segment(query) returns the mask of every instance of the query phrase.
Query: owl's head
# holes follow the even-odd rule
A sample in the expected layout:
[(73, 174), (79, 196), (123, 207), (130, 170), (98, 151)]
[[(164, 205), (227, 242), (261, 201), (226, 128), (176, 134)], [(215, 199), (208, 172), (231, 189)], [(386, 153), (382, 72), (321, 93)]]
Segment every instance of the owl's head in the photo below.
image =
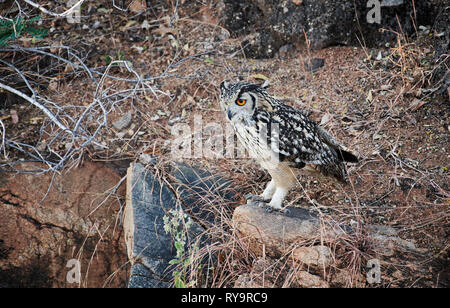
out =
[(268, 82), (261, 85), (253, 84), (244, 82), (240, 82), (232, 84), (224, 80), (220, 85), (220, 96), (219, 101), (221, 108), (225, 113), (228, 120), (233, 121), (247, 119), (252, 116), (256, 108), (259, 107), (267, 95), (266, 89), (268, 86)]

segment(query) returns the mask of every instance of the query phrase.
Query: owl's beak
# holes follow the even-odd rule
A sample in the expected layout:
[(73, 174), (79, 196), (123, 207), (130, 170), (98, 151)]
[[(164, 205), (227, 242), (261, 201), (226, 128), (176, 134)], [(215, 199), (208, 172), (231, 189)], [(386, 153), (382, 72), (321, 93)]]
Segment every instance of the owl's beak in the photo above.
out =
[(232, 112), (231, 111), (229, 107), (227, 110), (227, 116), (230, 121), (231, 121), (231, 120), (233, 116)]

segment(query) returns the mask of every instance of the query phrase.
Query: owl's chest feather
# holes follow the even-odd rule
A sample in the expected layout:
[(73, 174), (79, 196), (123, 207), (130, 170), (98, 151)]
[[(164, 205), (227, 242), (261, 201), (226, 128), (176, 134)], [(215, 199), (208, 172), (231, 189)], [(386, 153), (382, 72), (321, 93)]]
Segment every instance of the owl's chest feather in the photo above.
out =
[(248, 123), (242, 122), (238, 123), (235, 123), (234, 128), (239, 140), (244, 146), (249, 153), (250, 156), (258, 161), (262, 164), (267, 161), (270, 161), (272, 164), (279, 161), (275, 154), (267, 143), (264, 138), (261, 138), (260, 133), (257, 129), (255, 125), (248, 125)]

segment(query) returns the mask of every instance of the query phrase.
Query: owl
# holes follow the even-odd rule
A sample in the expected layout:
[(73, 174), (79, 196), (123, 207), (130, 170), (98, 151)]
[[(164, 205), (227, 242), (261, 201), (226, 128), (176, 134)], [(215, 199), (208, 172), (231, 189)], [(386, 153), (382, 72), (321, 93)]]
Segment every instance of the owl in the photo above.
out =
[(261, 204), (268, 204), (267, 211), (276, 210), (285, 211), (282, 205), (284, 199), (290, 190), (295, 186), (299, 172), (304, 172), (308, 174), (320, 174), (333, 177), (342, 182), (346, 183), (346, 175), (345, 162), (358, 163), (358, 158), (330, 136), (326, 131), (300, 111), (275, 99), (267, 91), (267, 84), (259, 85), (245, 82), (231, 83), (225, 81), (220, 84), (220, 95), (219, 100), (220, 106), (226, 118), (231, 124), (239, 140), (250, 154), (271, 176), (271, 180), (261, 195), (257, 196), (250, 196), (251, 201)]

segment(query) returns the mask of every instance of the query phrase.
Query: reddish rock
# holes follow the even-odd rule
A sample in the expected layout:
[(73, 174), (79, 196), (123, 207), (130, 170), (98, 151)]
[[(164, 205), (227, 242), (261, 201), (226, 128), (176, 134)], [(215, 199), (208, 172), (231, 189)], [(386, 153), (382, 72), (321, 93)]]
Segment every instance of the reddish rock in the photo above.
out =
[(331, 264), (332, 260), (332, 254), (329, 248), (325, 246), (319, 245), (316, 246), (299, 247), (293, 250), (292, 254), (292, 258), (297, 262), (303, 264), (307, 266), (320, 267), (327, 267)]
[(320, 277), (309, 273), (310, 272), (303, 271), (299, 271), (296, 275), (296, 281), (298, 285), (304, 288), (329, 288), (329, 284), (324, 280)]
[[(118, 214), (120, 207), (116, 197), (124, 196), (124, 187), (120, 187), (113, 195), (108, 198), (109, 192), (120, 182), (120, 176), (114, 171), (105, 167), (101, 164), (87, 162), (80, 167), (65, 171), (54, 177), (51, 173), (37, 174), (33, 173), (27, 174), (0, 174), (0, 286), (21, 287), (121, 287), (126, 286), (126, 254)], [(73, 267), (65, 267), (71, 258), (80, 260), (81, 279), (80, 283), (68, 283), (66, 277)], [(39, 168), (38, 164), (25, 164), (19, 169), (35, 170)]]

